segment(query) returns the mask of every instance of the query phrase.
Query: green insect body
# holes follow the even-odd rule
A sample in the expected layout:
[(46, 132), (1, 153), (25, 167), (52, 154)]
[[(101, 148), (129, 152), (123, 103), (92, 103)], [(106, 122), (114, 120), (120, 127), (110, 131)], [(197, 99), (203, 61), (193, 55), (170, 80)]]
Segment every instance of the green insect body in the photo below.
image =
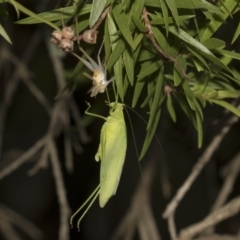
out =
[(104, 206), (110, 198), (112, 196), (116, 193), (123, 167), (126, 153), (127, 143), (126, 127), (124, 119), (123, 110), (124, 107), (123, 104), (117, 103), (110, 103), (110, 116), (107, 117), (105, 122), (101, 130), (100, 142), (99, 146), (98, 151), (95, 157), (96, 161), (101, 161), (100, 178), (100, 186), (99, 201), (100, 207), (104, 207)]
[(110, 114), (107, 118), (88, 112), (89, 107), (85, 113), (89, 115), (98, 117), (103, 118), (105, 122), (102, 127), (101, 131), (99, 148), (95, 156), (95, 161), (100, 161), (101, 165), (100, 170), (100, 183), (99, 185), (81, 207), (71, 216), (70, 223), (72, 226), (73, 219), (89, 201), (91, 201), (86, 209), (80, 218), (77, 223), (78, 229), (82, 219), (93, 203), (99, 194), (99, 203), (100, 207), (104, 207), (105, 205), (112, 196), (115, 195), (119, 182), (121, 175), (125, 159), (127, 144), (127, 137), (126, 128), (123, 111), (124, 104), (114, 102), (109, 104), (110, 108)]

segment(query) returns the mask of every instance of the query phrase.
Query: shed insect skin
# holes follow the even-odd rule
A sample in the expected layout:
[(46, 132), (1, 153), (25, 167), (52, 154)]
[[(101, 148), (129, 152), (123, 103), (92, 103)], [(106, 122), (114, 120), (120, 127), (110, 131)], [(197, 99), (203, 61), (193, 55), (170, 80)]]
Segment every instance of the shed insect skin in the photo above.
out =
[(113, 78), (109, 79), (111, 80), (107, 80), (105, 71), (101, 63), (99, 55), (98, 56), (98, 63), (96, 63), (81, 47), (80, 50), (86, 57), (89, 61), (87, 61), (81, 57), (78, 56), (79, 60), (81, 60), (84, 65), (91, 71), (93, 72), (93, 76), (90, 75), (86, 73), (84, 73), (85, 76), (92, 80), (93, 86), (90, 90), (91, 94), (91, 95), (89, 96), (94, 97), (99, 93), (104, 93), (109, 83), (110, 83), (115, 79)]

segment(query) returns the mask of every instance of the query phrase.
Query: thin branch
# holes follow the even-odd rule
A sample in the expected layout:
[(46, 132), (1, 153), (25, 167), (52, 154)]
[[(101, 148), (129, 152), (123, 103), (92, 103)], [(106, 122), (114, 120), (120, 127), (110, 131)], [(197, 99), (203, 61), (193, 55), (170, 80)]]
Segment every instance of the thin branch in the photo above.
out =
[(150, 22), (148, 18), (148, 13), (145, 7), (144, 6), (142, 15), (145, 23), (145, 27), (148, 29), (148, 33), (146, 35), (151, 41), (156, 50), (163, 56), (167, 59), (174, 63), (179, 70), (182, 75), (186, 80), (191, 81), (193, 80), (186, 74), (186, 73), (182, 67), (175, 58), (171, 56), (164, 52), (158, 44), (153, 33), (152, 28)]
[(219, 146), (221, 142), (229, 131), (231, 129), (232, 125), (238, 121), (238, 117), (234, 116), (228, 120), (226, 125), (222, 128), (218, 135), (215, 136), (202, 155), (194, 166), (192, 171), (189, 176), (177, 192), (175, 196), (169, 204), (163, 214), (163, 218), (168, 218), (172, 213), (173, 215), (175, 211), (180, 202), (183, 198), (193, 183), (200, 173), (203, 168), (208, 162), (211, 158), (213, 154)]
[[(224, 167), (225, 168), (221, 171), (224, 178), (224, 183), (212, 207), (210, 212), (212, 213), (213, 212), (220, 208), (220, 207), (224, 205), (233, 189), (233, 187), (238, 175), (239, 175), (240, 167), (240, 153), (239, 153)], [(206, 230), (204, 234), (212, 234), (214, 231), (214, 226), (212, 226), (212, 227)]]
[[(0, 204), (0, 215), (1, 215), (0, 219), (0, 224), (1, 226), (2, 222), (8, 222), (11, 224), (9, 225), (14, 225), (16, 226), (28, 235), (33, 239), (35, 240), (39, 239), (43, 239), (43, 234), (36, 226), (26, 219), (11, 209), (2, 204)], [(11, 237), (10, 240), (12, 240), (15, 238)]]
[(236, 237), (231, 235), (224, 235), (212, 234), (214, 235), (210, 235), (197, 238), (194, 240), (238, 240), (240, 239)]
[[(86, 32), (90, 32), (90, 34), (94, 34), (94, 36), (89, 37), (92, 39), (94, 38), (95, 39), (94, 42), (92, 40), (91, 42), (87, 41), (86, 42), (92, 43), (96, 43), (96, 36), (98, 32), (96, 30), (98, 29), (102, 22), (105, 18), (106, 17), (108, 12), (109, 12), (110, 6), (106, 8), (102, 13), (98, 20), (92, 28), (85, 31)], [(73, 41), (82, 41), (80, 40), (84, 39), (84, 34), (85, 33), (81, 34), (74, 38)]]
[[(9, 79), (6, 87), (5, 87), (3, 99), (1, 102), (0, 107), (0, 157), (2, 154), (2, 148), (4, 133), (4, 128), (6, 119), (7, 111), (12, 102), (13, 96), (15, 94), (19, 81), (19, 73), (20, 69), (18, 68), (13, 72), (12, 77), (9, 77)], [(38, 31), (33, 34), (32, 38), (27, 46), (27, 48), (24, 52), (24, 54), (21, 60), (23, 64), (27, 65), (30, 61), (36, 50), (38, 45), (39, 44), (41, 39), (41, 35), (39, 31)], [(3, 53), (3, 49), (1, 49), (0, 53), (4, 54)]]
[[(132, 239), (133, 237), (135, 228), (139, 229), (140, 233), (142, 236), (145, 234), (151, 235), (155, 239), (160, 240), (161, 238), (159, 233), (155, 224), (154, 218), (152, 214), (144, 214), (143, 210), (145, 207), (145, 211), (150, 211), (150, 194), (151, 186), (155, 168), (154, 161), (149, 161), (147, 166), (143, 169), (143, 177), (140, 181), (138, 186), (133, 196), (131, 205), (129, 209), (111, 238), (109, 238), (114, 240), (121, 239), (124, 235), (124, 239)], [(143, 220), (146, 224), (146, 222), (152, 223), (154, 225), (149, 228), (149, 225), (143, 224)], [(152, 239), (148, 237), (147, 239)]]
[(89, 136), (88, 136), (84, 127), (82, 123), (82, 121), (80, 113), (76, 103), (73, 99), (74, 98), (70, 98), (69, 100), (70, 106), (70, 110), (73, 118), (76, 124), (79, 133), (79, 137), (81, 141), (81, 142), (85, 144), (89, 142)]
[(5, 239), (10, 240), (21, 240), (21, 238), (19, 237), (11, 223), (10, 223), (6, 221), (4, 221), (4, 218), (1, 218), (0, 223), (0, 229), (1, 233), (5, 236)]
[(4, 178), (5, 177), (10, 174), (17, 169), (23, 164), (27, 161), (29, 160), (43, 147), (45, 143), (46, 138), (45, 136), (43, 137), (34, 144), (36, 145), (34, 145), (24, 153), (12, 163), (8, 166), (2, 170), (0, 172), (0, 180)]
[(213, 212), (224, 204), (227, 200), (229, 196), (233, 189), (233, 187), (238, 175), (239, 175), (240, 167), (240, 153), (238, 153), (230, 162), (227, 166), (225, 166), (222, 172), (222, 175), (224, 175), (224, 179), (225, 178), (223, 186), (215, 202), (212, 207), (211, 212)]
[(56, 190), (58, 198), (60, 210), (60, 217), (59, 236), (58, 240), (65, 240), (69, 239), (69, 222), (70, 210), (67, 199), (66, 195), (66, 190), (64, 185), (63, 176), (61, 171), (61, 167), (59, 161), (57, 153), (57, 150), (53, 139), (49, 139), (48, 144), (49, 151), (50, 155), (50, 159), (52, 166), (54, 179), (55, 179), (56, 186)]
[(179, 240), (190, 240), (195, 236), (203, 231), (209, 227), (213, 226), (224, 220), (233, 216), (237, 214), (240, 210), (240, 197), (236, 197), (224, 206), (220, 208), (206, 217), (205, 219), (198, 223), (192, 225), (188, 227), (181, 231), (179, 236)]

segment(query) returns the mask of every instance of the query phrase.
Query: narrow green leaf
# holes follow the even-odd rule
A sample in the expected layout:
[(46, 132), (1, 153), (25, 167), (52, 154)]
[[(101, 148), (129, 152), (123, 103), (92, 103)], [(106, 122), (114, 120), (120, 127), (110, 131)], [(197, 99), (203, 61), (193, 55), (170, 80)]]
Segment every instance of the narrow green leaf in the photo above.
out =
[(158, 126), (159, 121), (161, 113), (161, 109), (158, 109), (155, 115), (155, 116), (152, 127), (151, 127), (147, 133), (142, 149), (141, 153), (140, 154), (139, 161), (142, 160), (146, 153), (150, 145), (155, 134), (156, 130)]
[(206, 48), (211, 49), (224, 48), (225, 46), (225, 42), (219, 39), (215, 38), (210, 38), (206, 40), (202, 43)]
[(193, 112), (189, 106), (185, 98), (182, 97), (178, 95), (179, 96), (176, 96), (174, 95), (178, 103), (188, 118), (189, 118), (193, 125), (196, 130), (197, 128), (197, 124), (195, 116)]
[(232, 98), (239, 98), (240, 96), (240, 95), (239, 91), (231, 91), (223, 90), (219, 90), (217, 93), (217, 99)]
[(209, 101), (208, 99), (209, 102), (214, 103), (221, 106), (226, 109), (227, 109), (233, 113), (237, 116), (240, 117), (240, 110), (234, 106), (227, 102), (223, 100), (210, 99)]
[(233, 38), (231, 42), (231, 44), (233, 44), (239, 36), (240, 34), (240, 22), (239, 22), (235, 32)]
[(12, 0), (11, 2), (13, 2), (19, 10), (27, 15), (32, 17), (33, 18), (37, 19), (39, 21), (48, 25), (57, 30), (60, 30), (56, 25), (48, 21), (36, 14), (26, 8), (17, 2)]
[(166, 30), (166, 36), (168, 36), (168, 31), (169, 21), (169, 17), (168, 12), (167, 5), (165, 0), (160, 0), (162, 10), (164, 23)]
[(155, 86), (151, 89), (148, 88), (148, 94), (146, 98), (142, 104), (141, 103), (141, 108), (142, 108), (146, 107), (149, 102), (150, 107), (152, 104), (152, 99), (154, 96), (155, 90)]
[(205, 70), (203, 67), (202, 63), (197, 59), (191, 58), (193, 59), (191, 59), (197, 71), (200, 72)]
[[(196, 50), (197, 49), (195, 49), (191, 46), (187, 46), (187, 49), (201, 62), (205, 67), (206, 70), (207, 68), (210, 73), (211, 71), (211, 70), (208, 63), (206, 61)], [(203, 69), (204, 71), (204, 68)]]
[(92, 28), (96, 22), (97, 22), (103, 11), (106, 5), (107, 1), (108, 0), (93, 0), (92, 3), (92, 7), (90, 16), (89, 23), (90, 28)]
[(121, 11), (121, 4), (119, 4), (114, 7), (112, 13), (113, 11), (113, 16), (121, 32), (121, 33), (127, 42), (131, 47), (133, 50), (135, 47), (131, 33), (129, 27), (129, 21), (127, 16), (126, 13), (122, 12)]
[(122, 10), (126, 12), (128, 12), (131, 6), (131, 1), (127, 0), (123, 0), (122, 3)]
[(230, 51), (226, 50), (218, 49), (213, 52), (215, 52), (224, 56), (230, 57), (231, 59), (235, 59), (240, 60), (240, 54), (235, 52)]
[(127, 75), (130, 82), (131, 86), (133, 86), (134, 80), (134, 67), (133, 54), (131, 49), (128, 48), (127, 47), (123, 53), (123, 60)]
[(158, 43), (165, 53), (166, 53), (171, 56), (174, 56), (174, 50), (169, 46), (168, 42), (165, 37), (159, 30), (158, 28), (154, 27), (152, 27), (152, 30), (156, 39)]
[(16, 1), (12, 0), (8, 0), (9, 3), (12, 4), (16, 12), (17, 16), (18, 19), (20, 15), (19, 10), (19, 9), (16, 3), (18, 3)]
[[(33, 17), (29, 17), (18, 21), (15, 23), (22, 24), (35, 24), (42, 23), (42, 20), (39, 20), (42, 19), (44, 19), (51, 22), (56, 21), (63, 19), (67, 19), (73, 17), (74, 17), (75, 14), (77, 9), (77, 6), (72, 6), (68, 7), (57, 9), (50, 11), (41, 13), (36, 16), (39, 16), (41, 18), (39, 19), (37, 18)], [(89, 13), (91, 10), (91, 4), (86, 4), (79, 10), (78, 14), (79, 16), (82, 15)]]
[[(142, 50), (141, 51), (142, 47), (142, 41), (140, 41), (139, 44), (138, 44), (133, 52), (133, 60), (136, 65), (136, 63), (139, 57), (139, 53), (140, 54)], [(134, 41), (136, 44), (137, 39), (140, 37), (142, 39), (143, 34), (139, 33), (141, 34), (139, 36), (137, 32), (135, 35)]]
[(108, 62), (111, 52), (111, 42), (110, 37), (109, 22), (107, 21), (105, 21), (104, 32), (104, 42), (105, 56), (106, 60), (104, 61)]
[[(218, 7), (216, 7), (210, 3), (204, 0), (182, 0), (180, 1), (176, 1), (176, 6), (177, 8), (190, 9), (194, 9), (198, 10), (201, 9), (205, 9), (211, 12), (217, 13), (221, 13), (221, 12)], [(145, 6), (148, 6), (161, 8), (161, 6), (159, 0), (145, 0)]]
[(182, 80), (182, 76), (179, 70), (174, 63), (173, 73), (174, 85), (176, 86), (180, 85), (180, 84)]
[(138, 61), (143, 61), (150, 60), (156, 57), (157, 56), (150, 51), (143, 49), (142, 49), (139, 54)]
[(122, 57), (120, 57), (114, 65), (114, 81), (116, 84), (118, 91), (118, 93), (123, 103), (124, 101), (124, 91), (123, 82), (122, 65)]
[(129, 86), (129, 81), (127, 76), (126, 73), (124, 79), (123, 84), (123, 88), (124, 98), (125, 96)]
[(176, 123), (176, 114), (174, 108), (172, 104), (172, 99), (170, 93), (167, 97), (167, 108), (170, 116), (174, 123)]
[(109, 36), (111, 42), (112, 48), (113, 49), (112, 54), (111, 54), (107, 64), (107, 68), (110, 69), (116, 62), (119, 58), (123, 52), (126, 46), (123, 40), (114, 35), (114, 32), (115, 34), (117, 29), (114, 22), (110, 14), (108, 14), (107, 21), (108, 22)]
[(141, 32), (134, 40), (134, 45), (135, 47), (134, 50), (135, 48), (134, 52), (136, 52), (136, 49), (141, 45), (142, 41), (142, 40), (144, 36)]
[(4, 28), (3, 28), (1, 24), (0, 25), (0, 34), (5, 40), (11, 44), (12, 44), (11, 40), (8, 35)]
[(132, 107), (133, 109), (136, 105), (142, 91), (145, 84), (145, 81), (136, 81), (134, 89), (134, 92), (132, 100)]
[[(134, 16), (139, 19), (141, 17), (142, 13), (142, 12), (144, 5), (145, 0), (136, 0), (138, 1), (133, 1), (131, 11), (131, 16)], [(132, 2), (132, 1), (127, 0), (127, 1)]]
[(177, 26), (178, 28), (179, 26), (178, 12), (175, 0), (165, 0), (172, 14), (174, 19)]
[(107, 68), (110, 69), (116, 62), (124, 51), (126, 47), (125, 42), (121, 39), (119, 39), (116, 43), (116, 45), (113, 50), (111, 55), (110, 56), (109, 60), (107, 64)]
[[(156, 91), (155, 86), (156, 86), (156, 82), (154, 78), (154, 81), (150, 80), (152, 81), (148, 81), (147, 87), (148, 89), (147, 99), (148, 97), (148, 96), (152, 94), (153, 91), (153, 93), (152, 97), (150, 97), (148, 102), (149, 106), (149, 109), (152, 109), (153, 99), (154, 95)], [(141, 104), (141, 108), (142, 106), (144, 104)]]
[(137, 81), (139, 81), (145, 78), (145, 77), (150, 75), (158, 70), (160, 70), (158, 69), (162, 66), (163, 62), (161, 60), (153, 62), (151, 65), (146, 66), (144, 65), (142, 66), (145, 66), (143, 70), (143, 68), (142, 68), (140, 73), (139, 73)]
[(181, 29), (177, 30), (175, 27), (171, 26), (170, 28), (169, 26), (169, 31), (184, 41), (188, 44), (192, 45), (193, 46), (202, 52), (202, 56), (203, 55), (210, 60), (220, 67), (224, 69), (230, 73), (232, 73), (230, 69), (225, 65), (216, 57), (215, 58), (214, 54), (210, 51), (203, 45), (199, 42), (193, 38), (187, 33)]
[(148, 31), (148, 30), (143, 24), (140, 20), (133, 15), (132, 18), (133, 22), (140, 32), (147, 33)]
[[(211, 22), (206, 24), (206, 27), (204, 27), (202, 33), (201, 31), (200, 36), (201, 42), (203, 42), (207, 39), (211, 37), (217, 30), (221, 25), (225, 23), (225, 21), (229, 16), (229, 12), (231, 13), (234, 9), (239, 3), (239, 1), (235, 0), (227, 0), (224, 2), (225, 6), (220, 6), (221, 14), (219, 14), (215, 17), (215, 21), (211, 21)], [(228, 10), (225, 9), (227, 8)]]
[[(148, 14), (151, 16), (152, 20), (150, 22), (151, 25), (165, 25), (165, 20), (165, 19), (157, 15), (153, 14)], [(181, 26), (186, 20), (197, 17), (194, 15), (181, 15), (183, 16), (179, 16), (179, 21)], [(168, 17), (168, 19), (166, 21), (168, 21), (168, 24), (173, 24), (174, 22), (174, 21), (173, 17)]]
[[(145, 83), (147, 81), (139, 81), (137, 80), (135, 84), (133, 97), (132, 104), (133, 109), (136, 105), (142, 91)], [(145, 69), (149, 67), (150, 65), (151, 67), (152, 62), (148, 61), (147, 61), (142, 64), (141, 69), (139, 74), (140, 76), (142, 72), (146, 70)]]
[[(176, 65), (175, 63), (174, 66), (173, 73), (174, 85), (177, 86), (181, 83), (181, 82), (183, 78), (182, 79), (182, 75), (179, 70), (179, 69)], [(181, 65), (182, 68), (185, 72), (186, 70), (186, 59), (182, 56), (184, 55), (180, 54), (176, 57), (176, 59), (179, 65)]]
[(195, 104), (195, 108), (199, 115), (202, 121), (203, 121), (203, 113), (202, 108), (197, 99), (197, 98), (194, 97), (193, 100)]
[(200, 115), (197, 110), (196, 112), (197, 125), (198, 137), (198, 148), (201, 148), (202, 146), (203, 138), (203, 134), (202, 123)]
[(164, 69), (163, 65), (160, 70), (159, 73), (156, 84), (156, 88), (152, 105), (150, 111), (150, 115), (147, 126), (147, 130), (148, 130), (153, 127), (152, 126), (155, 118), (156, 113), (158, 110), (159, 104), (160, 106), (160, 101), (162, 97), (162, 93), (163, 79)]
[(195, 105), (193, 98), (194, 98), (193, 94), (189, 86), (188, 81), (187, 83), (185, 79), (182, 83), (182, 86), (186, 96), (187, 102), (188, 100), (189, 105), (194, 111), (196, 110)]

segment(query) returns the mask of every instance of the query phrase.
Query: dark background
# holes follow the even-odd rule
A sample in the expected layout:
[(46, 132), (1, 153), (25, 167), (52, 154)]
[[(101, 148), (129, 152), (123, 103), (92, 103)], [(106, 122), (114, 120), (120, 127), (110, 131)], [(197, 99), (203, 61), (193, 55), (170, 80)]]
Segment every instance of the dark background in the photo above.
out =
[[(173, 195), (190, 173), (195, 162), (214, 137), (224, 125), (231, 114), (225, 113), (222, 108), (208, 105), (204, 111), (204, 141), (202, 149), (197, 149), (197, 134), (190, 122), (178, 107), (174, 100), (174, 104), (177, 114), (177, 123), (174, 124), (164, 107), (156, 135), (160, 141), (160, 146), (155, 139), (148, 153), (140, 165), (142, 169), (150, 161), (155, 161), (156, 170), (151, 191), (152, 210), (162, 239), (169, 239), (167, 224), (161, 216), (167, 204)], [(0, 202), (18, 213), (36, 225), (44, 234), (43, 239), (58, 239), (59, 211), (51, 163), (46, 169), (42, 169), (32, 176), (28, 176), (27, 172), (34, 166), (39, 157), (38, 155), (22, 165), (15, 171), (0, 181)], [(41, 105), (20, 80), (20, 82), (7, 112), (3, 135), (2, 153), (0, 167), (3, 169), (34, 144), (41, 137), (47, 132), (49, 117)], [(71, 231), (71, 239), (108, 239), (117, 227), (130, 206), (131, 200), (141, 175), (130, 127), (129, 120), (125, 114), (128, 132), (128, 148), (124, 167), (120, 183), (116, 194), (102, 210), (97, 203), (94, 204), (81, 223), (81, 232), (77, 231), (75, 226)], [(176, 226), (180, 229), (199, 221), (207, 215), (223, 183), (218, 171), (233, 158), (239, 152), (239, 132), (240, 124), (236, 123), (218, 148), (211, 160), (203, 170), (181, 203), (176, 213)], [(4, 5), (9, 12), (9, 19), (1, 19), (1, 24), (5, 27), (13, 43), (12, 46), (0, 37), (0, 49), (8, 48), (16, 58), (20, 60), (29, 46), (29, 42), (36, 33), (40, 39), (27, 67), (31, 72), (31, 78), (33, 82), (44, 94), (52, 105), (57, 94), (56, 82), (53, 68), (45, 42), (46, 34), (50, 32), (49, 27), (42, 25), (15, 25), (16, 15), (11, 5)], [(92, 140), (87, 144), (83, 144), (83, 151), (81, 155), (74, 154), (74, 174), (68, 174), (64, 166), (64, 159), (62, 137), (56, 138), (69, 204), (73, 212), (85, 201), (98, 184), (99, 174), (99, 163), (95, 163), (94, 156), (98, 147), (100, 132), (103, 121), (98, 119), (86, 130)], [(93, 104), (105, 95), (91, 100), (87, 92), (91, 85), (90, 80), (88, 85), (80, 83), (77, 89), (73, 94), (82, 115), (87, 107), (85, 101), (89, 101)], [(19, 1), (26, 7), (35, 12), (40, 12), (50, 10), (67, 2), (47, 1), (36, 1)], [(0, 65), (5, 69), (4, 74), (0, 72), (0, 85), (1, 99), (4, 94), (6, 84), (10, 80), (15, 67), (13, 63), (1, 56)], [(144, 140), (146, 124), (130, 111), (130, 117), (132, 122), (138, 149), (140, 149)], [(218, 225), (218, 233), (235, 234), (240, 223), (239, 215), (230, 219)], [(228, 43), (233, 35), (235, 23), (232, 19), (228, 26), (234, 26), (220, 29), (219, 35)], [(162, 173), (168, 169), (165, 177), (170, 184), (170, 195), (166, 199), (161, 188)], [(66, 69), (72, 70), (77, 62), (72, 56), (66, 55), (63, 60)], [(239, 178), (230, 197), (239, 196)], [(130, 105), (132, 93), (130, 89), (127, 95), (125, 103)], [(23, 231), (17, 230), (21, 239), (30, 239)], [(98, 110), (107, 117), (108, 108)], [(137, 112), (144, 117), (144, 110), (138, 108)], [(0, 231), (0, 240), (4, 238)], [(238, 51), (238, 43), (234, 47)], [(239, 69), (239, 63), (235, 63), (237, 68)], [(26, 17), (21, 13), (21, 18)], [(134, 239), (138, 239), (137, 233)]]

